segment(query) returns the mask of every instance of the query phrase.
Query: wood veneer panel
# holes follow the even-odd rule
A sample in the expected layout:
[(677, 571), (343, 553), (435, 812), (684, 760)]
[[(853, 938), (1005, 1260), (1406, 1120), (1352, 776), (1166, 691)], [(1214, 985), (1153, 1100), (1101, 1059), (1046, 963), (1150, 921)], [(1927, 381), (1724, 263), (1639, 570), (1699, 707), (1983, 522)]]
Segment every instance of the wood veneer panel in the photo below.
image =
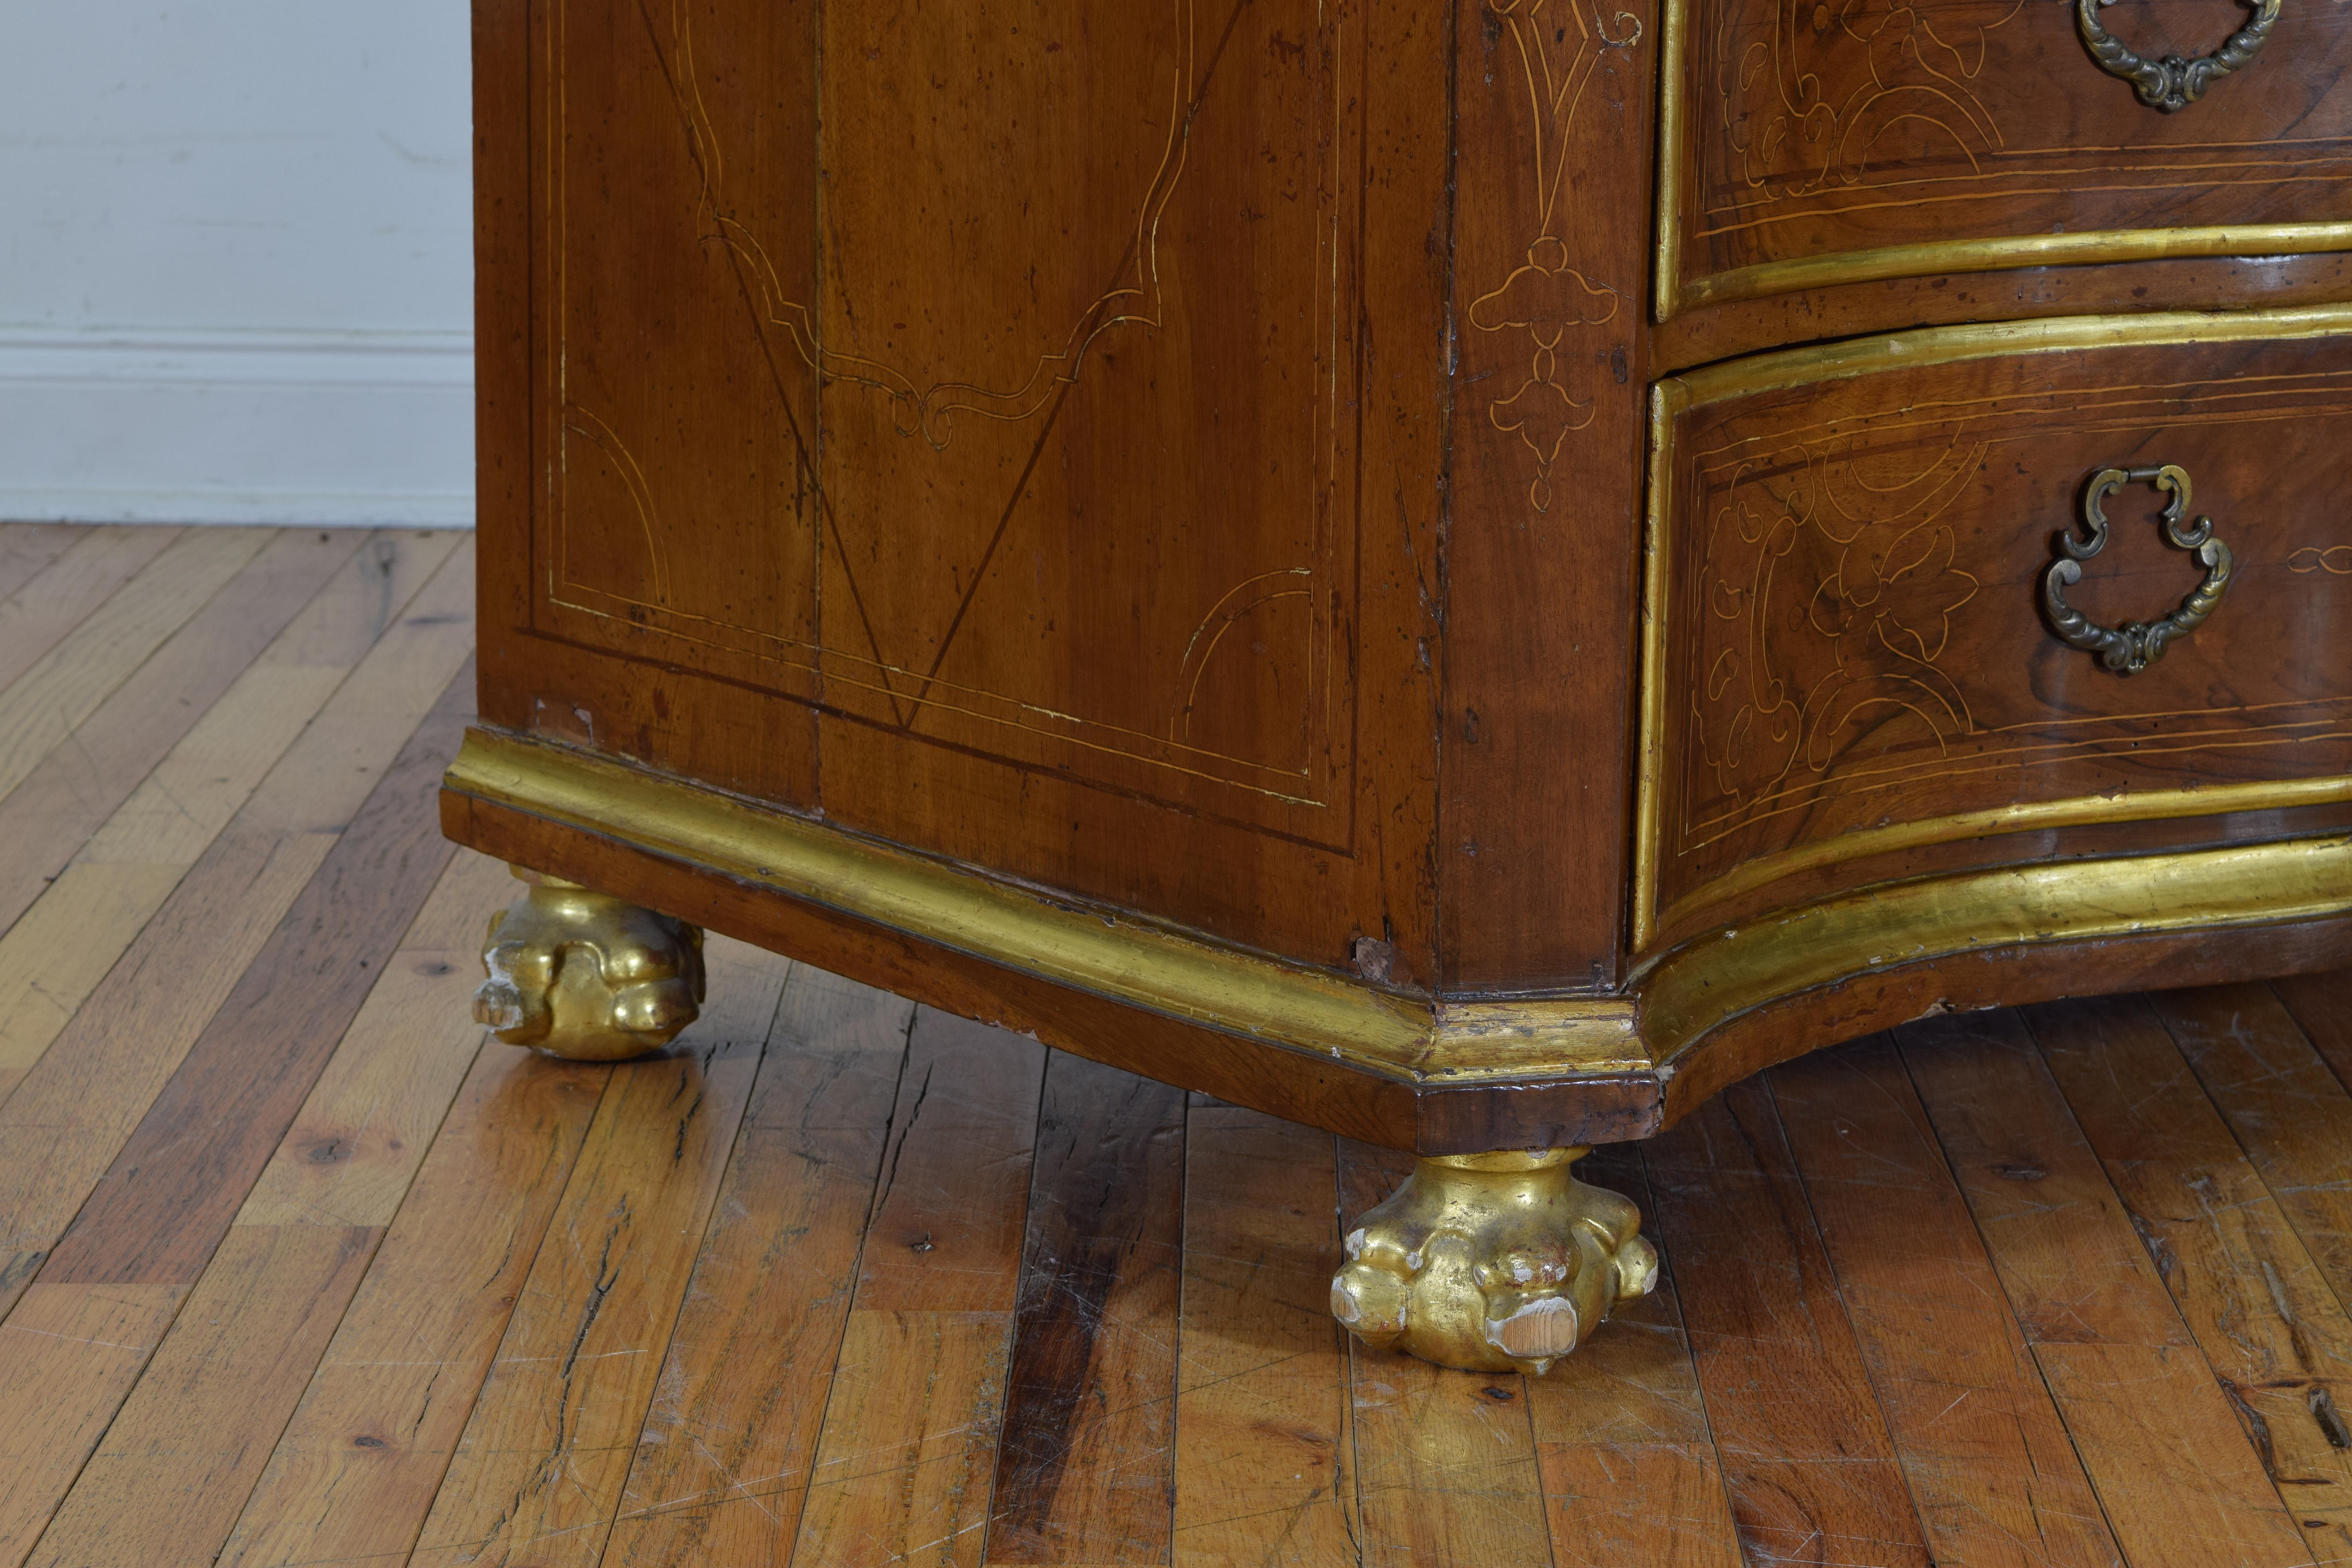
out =
[(2136, 1568), (2306, 1563), (2310, 1552), (2154, 1268), (2125, 1208), (2016, 1016), (1995, 1012), (1908, 1025), (1895, 1033), (1903, 1056), (2029, 1343), (2124, 1552)]
[(1935, 1560), (1984, 1565), (2119, 1568), (2122, 1559), (1912, 1084), (1891, 1041), (1880, 1037), (1773, 1069), (1769, 1083), (1845, 1307)]
[[(486, 560), (484, 713), (499, 724), (569, 738), (915, 845), (1104, 896), (1337, 966), (1368, 939), (1416, 976), (1431, 976), (1443, 428), (1425, 416), (1446, 379), (1447, 42), (1420, 12), (1347, 4), (1140, 5), (1110, 15), (1055, 3), (1013, 28), (849, 5), (828, 13), (819, 51), (814, 6), (716, 0), (644, 18), (625, 4), (585, 0), (563, 8), (477, 16), (478, 224)], [(941, 214), (966, 237), (952, 268), (930, 261)], [(1022, 201), (1001, 200), (1007, 161), (1024, 169)], [(965, 84), (944, 100), (928, 96), (940, 68)], [(1107, 636), (1134, 657), (1091, 657)]]
[(788, 979), (766, 1057), (667, 1355), (662, 1386), (681, 1391), (650, 1408), (604, 1561), (616, 1568), (782, 1568), (791, 1558), (864, 1243), (916, 1005), (799, 965)]
[(927, 1010), (918, 1013), (891, 1120), (891, 1135), (791, 1562), (802, 1568), (877, 1568), (923, 1552), (941, 1565), (982, 1563), (1007, 1375), (1045, 1050), (1034, 1041)]
[(1329, 1279), (1338, 1242), (1335, 1148), (1330, 1137), (1264, 1114), (1196, 1101), (1188, 1111), (1183, 1303), (1179, 1352), (1172, 1561), (1177, 1568), (1237, 1568), (1282, 1559), (1335, 1564), (1361, 1563), (1346, 1333), (1328, 1316)]
[(1059, 1053), (1046, 1066), (1002, 1436), (999, 1440), (986, 1552), (990, 1564), (1062, 1565), (1155, 1564), (1169, 1562), (1183, 1202), (1185, 1091)]
[(617, 1067), (508, 1324), (499, 1352), (417, 1538), (411, 1562), (436, 1565), (491, 1562), (594, 1564), (602, 1556), (702, 1236), (731, 1150), (790, 963), (752, 949), (712, 943), (710, 1005), (670, 1052)]
[(1628, 0), (1605, 11), (1456, 5), (1451, 51), (1459, 149), (1452, 238), (1452, 318), (1460, 349), (1447, 399), (1451, 451), (1445, 581), (1443, 820), (1437, 849), (1446, 985), (1520, 990), (1607, 987), (1619, 977), (1628, 776), (1612, 763), (1628, 742), (1641, 506), (1649, 186), (1658, 17), (1651, 0)]
[[(1739, 1568), (1741, 1551), (1684, 1323), (1671, 1258), (1663, 1258), (1656, 1287), (1649, 1296), (1616, 1306), (1607, 1326), (1542, 1377), (1526, 1380), (1557, 1568), (1611, 1568), (1633, 1562), (1665, 1568)], [(1654, 1201), (1636, 1144), (1597, 1149), (1575, 1168), (1578, 1178), (1619, 1192), (1641, 1207), (1646, 1230), (1656, 1232)]]
[(1928, 1547), (1815, 1219), (1768, 1088), (1751, 1081), (1738, 1086), (1643, 1148), (1663, 1249), (1674, 1258), (1685, 1322), (1741, 1547), (1752, 1558), (1889, 1568), (1896, 1563), (1927, 1568)]
[[(2192, 113), (2167, 114), (2143, 103), (2090, 58), (2070, 12), (1986, 8), (1944, 11), (1906, 23), (1897, 48), (1874, 17), (1832, 16), (1771, 0), (1687, 0), (1680, 13), (1685, 37), (1678, 166), (1661, 172), (1679, 197), (1671, 215), (1684, 243), (1663, 261), (1679, 286), (1734, 268), (1877, 247), (2129, 229), (2340, 222), (2352, 212), (2343, 186), (2352, 154), (2352, 97), (2341, 84), (2349, 59), (2341, 32), (2319, 17), (2285, 15), (2240, 79), (2202, 98)], [(2129, 18), (2105, 16), (2108, 30), (2147, 58), (2210, 56), (2245, 18), (2175, 0), (2158, 0)], [(2214, 248), (2289, 253), (2314, 247), (2287, 237), (2248, 238)]]
[[(1930, 338), (1847, 367), (1862, 373), (1716, 398), (1671, 412), (1660, 463), (1670, 514), (1662, 523), (1664, 664), (1655, 673), (1659, 941), (1668, 942), (1770, 905), (1781, 895), (1760, 879), (1804, 856), (1850, 854), (1851, 836), (2022, 805), (2105, 802), (2152, 790), (2272, 784), (2339, 772), (2352, 751), (2352, 693), (2335, 649), (2348, 604), (2327, 533), (2256, 521), (2298, 514), (2352, 478), (2352, 341), (2337, 335), (2265, 340), (2128, 342), (1934, 363)], [(2193, 479), (2193, 505), (2235, 553), (2228, 606), (2148, 669), (2122, 680), (2049, 632), (2040, 601), (2055, 530), (2081, 522), (2084, 488), (2095, 471), (2141, 462), (2179, 465)], [(2168, 614), (2200, 581), (2204, 567), (2162, 540), (2153, 488), (2132, 484), (2107, 502), (2113, 542), (2084, 571), (2069, 601), (2106, 625)], [(1906, 858), (1913, 875), (2079, 851), (2064, 826), (2028, 842), (1945, 827), (1933, 850)], [(2176, 341), (2229, 330), (2207, 317), (2169, 317)], [(1706, 371), (1664, 389), (1706, 396)], [(2114, 835), (2081, 846), (2116, 853)]]

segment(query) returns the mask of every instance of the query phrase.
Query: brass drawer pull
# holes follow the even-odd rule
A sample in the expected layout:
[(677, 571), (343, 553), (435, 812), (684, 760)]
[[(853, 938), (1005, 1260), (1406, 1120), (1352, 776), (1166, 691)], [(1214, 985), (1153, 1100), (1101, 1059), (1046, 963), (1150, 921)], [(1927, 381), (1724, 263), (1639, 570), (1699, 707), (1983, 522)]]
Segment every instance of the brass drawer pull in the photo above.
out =
[[(2090, 537), (2080, 541), (2068, 530), (2054, 536), (2063, 557), (2051, 564), (2043, 579), (2043, 598), (2054, 632), (2070, 646), (2097, 654), (2105, 667), (2128, 676), (2158, 661), (2169, 641), (2185, 637), (2205, 621), (2221, 601), (2230, 583), (2233, 561), (2228, 547), (2213, 535), (2210, 517), (2200, 517), (2193, 529), (2184, 531), (2180, 525), (2190, 503), (2190, 479), (2178, 466), (2103, 469), (2092, 478), (2084, 496), (2084, 515)], [(2097, 555), (2106, 544), (2111, 528), (2102, 508), (2104, 500), (2125, 484), (2147, 482), (2171, 497), (2162, 515), (2163, 532), (2174, 547), (2193, 552), (2207, 569), (2205, 579), (2172, 613), (2153, 623), (2129, 623), (2115, 629), (2096, 625), (2067, 604), (2063, 590), (2082, 579), (2081, 562)]]
[(2213, 82), (2250, 63), (2264, 43), (2278, 17), (2282, 0), (2250, 0), (2254, 15), (2213, 54), (2190, 60), (2170, 55), (2155, 61), (2142, 58), (2104, 28), (2097, 17), (2098, 9), (2112, 0), (2077, 0), (2077, 26), (2087, 49), (2107, 73), (2132, 82), (2141, 102), (2167, 112), (2175, 112), (2198, 100)]

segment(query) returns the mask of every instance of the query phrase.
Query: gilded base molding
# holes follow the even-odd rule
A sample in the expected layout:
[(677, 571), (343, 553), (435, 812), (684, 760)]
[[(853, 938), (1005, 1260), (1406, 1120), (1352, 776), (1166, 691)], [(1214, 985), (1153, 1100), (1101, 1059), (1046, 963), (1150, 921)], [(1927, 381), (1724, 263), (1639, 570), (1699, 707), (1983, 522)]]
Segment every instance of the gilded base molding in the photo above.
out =
[(706, 989), (699, 928), (572, 883), (517, 868), (515, 874), (529, 885), (524, 897), (492, 917), (482, 958), (487, 977), (473, 1001), (474, 1016), (505, 1041), (569, 1060), (622, 1060), (662, 1048), (696, 1019)]
[[(1619, 996), (1463, 1001), (1429, 997), (1229, 947), (1115, 910), (1080, 907), (821, 823), (566, 747), (479, 729), (469, 733), (445, 784), (460, 820), (468, 800), (549, 823), (1117, 1003), (1421, 1089), (1539, 1089), (1552, 1095), (1608, 1084), (1617, 1104), (1643, 1085), (1660, 1105), (1664, 1078), (1725, 1025), (1756, 1009), (1846, 980), (1959, 954), (2352, 917), (2352, 839), (2336, 834), (2210, 849), (2019, 865), (1864, 887), (1749, 918), (1644, 958)], [(547, 987), (509, 979), (515, 1007)], [(1658, 1126), (1619, 1121), (1610, 1136), (1642, 1136)], [(644, 939), (648, 952), (684, 938)], [(551, 937), (521, 944), (536, 955)], [(1856, 1032), (1901, 1018), (1857, 1022)]]
[(1639, 1211), (1619, 1194), (1574, 1180), (1570, 1169), (1588, 1150), (1571, 1149), (1423, 1158), (1403, 1188), (1362, 1217), (1346, 1237), (1347, 1262), (1332, 1280), (1333, 1314), (1363, 1342), (1462, 1370), (1541, 1373), (1591, 1336), (1619, 1301), (1648, 1294), (1657, 1280), (1658, 1254), (1639, 1233)]

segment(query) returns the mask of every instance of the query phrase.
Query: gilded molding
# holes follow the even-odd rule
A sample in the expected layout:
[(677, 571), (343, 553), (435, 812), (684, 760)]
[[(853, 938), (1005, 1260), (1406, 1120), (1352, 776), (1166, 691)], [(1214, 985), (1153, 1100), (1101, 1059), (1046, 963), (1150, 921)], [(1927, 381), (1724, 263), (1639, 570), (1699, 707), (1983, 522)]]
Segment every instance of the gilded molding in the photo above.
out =
[(1840, 863), (1953, 841), (2092, 825), (2206, 816), (2242, 812), (2285, 810), (2352, 802), (2352, 776), (2336, 775), (2280, 781), (2138, 791), (2025, 803), (1857, 830), (1744, 862), (1666, 907), (1654, 923), (1672, 931), (1709, 906), (1725, 902), (1790, 876)]
[(2200, 851), (2040, 863), (1880, 885), (1738, 922), (1674, 949), (1637, 974), (1645, 1040), (1656, 1059), (1668, 1065), (1724, 1022), (1778, 1000), (1849, 978), (1972, 952), (2317, 920), (2352, 914), (2352, 837), (2332, 836)]
[(1458, 1084), (1566, 1074), (1612, 1076), (1649, 1071), (1630, 1001), (1609, 999), (1435, 1005), (1303, 965), (1284, 963), (1178, 932), (1048, 900), (1016, 886), (719, 793), (558, 746), (480, 729), (469, 731), (445, 783), (450, 791), (541, 816), (1082, 991), (1213, 1028), (1331, 1058), (1402, 1082)]
[(1434, 1003), (1066, 903), (716, 792), (544, 742), (472, 730), (445, 783), (454, 795), (531, 815), (1131, 1006), (1329, 1058), (1386, 1079), (1427, 1087), (1564, 1083), (1647, 1077), (1739, 1014), (1840, 980), (1965, 952), (2308, 920), (2352, 914), (2352, 838), (2340, 835), (2233, 848), (2006, 868), (1882, 885), (1749, 919), (1679, 946), (1637, 971), (1625, 997)]
[(1685, 127), (1687, 0), (1662, 0), (1659, 9), (1661, 70), (1658, 107), (1659, 141), (1657, 171), (1658, 202), (1655, 227), (1653, 312), (1657, 322), (1668, 321), (1688, 306), (1677, 284), (1682, 237), (1683, 176), (1688, 147)]
[(1831, 381), (1996, 357), (2096, 349), (2264, 341), (2292, 341), (2352, 333), (2352, 303), (2242, 310), (2086, 316), (1931, 328), (1761, 354), (1685, 373), (1658, 384), (1672, 413), (1741, 396)]
[[(1679, 245), (1679, 221), (1670, 228), (1661, 209), (1659, 294), (1659, 321), (1692, 309), (1814, 289), (1912, 277), (2215, 256), (2281, 256), (2352, 250), (2352, 223), (2257, 224), (2019, 236), (1925, 243), (1790, 258), (1677, 281), (1670, 269), (1680, 258), (1665, 247)], [(1674, 182), (1662, 177), (1662, 190)]]
[(1631, 947), (1639, 955), (1655, 941), (1661, 849), (1664, 839), (1662, 794), (1664, 739), (1667, 597), (1672, 568), (1673, 472), (1671, 459), (1672, 422), (1683, 405), (1675, 391), (1685, 384), (1672, 380), (1654, 384), (1651, 396), (1648, 500), (1644, 531), (1643, 592), (1640, 626), (1641, 681), (1638, 713), (1631, 929)]

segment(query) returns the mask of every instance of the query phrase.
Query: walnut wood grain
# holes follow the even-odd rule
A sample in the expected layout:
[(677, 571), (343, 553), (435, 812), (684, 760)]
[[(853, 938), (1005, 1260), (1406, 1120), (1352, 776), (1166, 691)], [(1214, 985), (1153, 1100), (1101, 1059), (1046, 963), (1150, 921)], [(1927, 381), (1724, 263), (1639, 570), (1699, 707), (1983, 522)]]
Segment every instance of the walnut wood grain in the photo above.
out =
[[(1683, 147), (1666, 204), (1683, 241), (1664, 262), (1678, 291), (1692, 297), (1709, 276), (1768, 263), (1890, 247), (2101, 231), (2340, 221), (2352, 214), (2343, 185), (2352, 142), (2352, 96), (2341, 85), (2348, 58), (2345, 34), (2318, 16), (2284, 16), (2257, 58), (2180, 113), (2161, 113), (2137, 100), (2129, 85), (2106, 76), (2084, 48), (2072, 8), (1944, 10), (1906, 18), (1836, 12), (1792, 0), (1682, 0), (1678, 12), (1685, 38), (1675, 137)], [(2107, 27), (2143, 56), (2210, 56), (2247, 18), (2235, 8), (2186, 0), (2155, 0), (2126, 16), (2106, 14)]]
[[(1698, 404), (1671, 417), (1664, 462), (1672, 488), (1664, 667), (1653, 672), (1664, 724), (1658, 782), (1656, 940), (1666, 943), (1789, 898), (1770, 882), (1732, 892), (1780, 857), (1835, 849), (1843, 835), (2014, 805), (2330, 773), (2352, 742), (2339, 714), (2347, 690), (2326, 646), (2344, 577), (2312, 508), (2352, 481), (2352, 339), (2267, 342), (2111, 346), (1985, 358), (1797, 384)], [(2193, 480), (2193, 509), (2231, 543), (2237, 568), (2222, 609), (2146, 670), (2122, 678), (2051, 634), (2040, 592), (2058, 531), (2080, 527), (2084, 485), (2100, 468), (2145, 462), (2179, 465)], [(2101, 623), (2157, 619), (2176, 607), (2205, 572), (2156, 528), (2157, 491), (2136, 485), (2110, 503), (2114, 542), (2084, 568), (2071, 600)], [(1977, 831), (1943, 831), (1902, 868), (1912, 874), (2080, 852), (2066, 826), (2019, 845)]]
[[(1443, 11), (1354, 0), (1042, 0), (1017, 21), (853, 0), (475, 0), (485, 720), (1328, 973), (1453, 1001), (1641, 994), (1645, 964), (1677, 943), (1883, 880), (2342, 831), (2352, 803), (2185, 794), (2333, 777), (2352, 764), (2335, 593), (2352, 570), (2326, 499), (2352, 487), (2352, 337), (2208, 342), (2242, 310), (2345, 301), (2352, 101), (2339, 87), (2347, 28), (2294, 10), (2259, 59), (2177, 116), (2150, 110), (2085, 54), (2066, 7), (1846, 13), (1789, 0), (1502, 0)], [(2143, 984), (2168, 960), (2202, 980), (2312, 967), (2351, 949), (2316, 931), (2123, 941), (1964, 956), (1768, 1001), (1660, 1074), (1410, 1085), (1081, 995), (498, 809), (452, 803), (453, 837), (1100, 1061), (1388, 1147), (1439, 1152), (1643, 1137), (1758, 1067), (1930, 1010)], [(2036, 595), (2086, 475), (2108, 464), (2179, 463), (2241, 561), (2229, 597), (2199, 633), (2126, 682), (2053, 637)], [(2078, 596), (2104, 622), (2160, 616), (2196, 579), (2152, 534), (2137, 491)], [(1664, 420), (1656, 486), (1646, 466), (1652, 395), (1752, 370), (1771, 351), (1864, 339), (1885, 370), (1701, 403)], [(2107, 346), (1929, 363), (1927, 330), (2096, 322)], [(2114, 24), (2137, 47), (2205, 53), (2237, 22), (2221, 0), (2147, 0)], [(1864, 278), (1741, 271), (1894, 247), (2031, 240), (2053, 265), (1925, 252)], [(2202, 234), (2185, 254), (2091, 266), (2081, 237), (2105, 230)], [(2085, 821), (2008, 834), (1950, 819), (2064, 801)], [(2145, 820), (2089, 820), (2153, 790), (2184, 792)]]

